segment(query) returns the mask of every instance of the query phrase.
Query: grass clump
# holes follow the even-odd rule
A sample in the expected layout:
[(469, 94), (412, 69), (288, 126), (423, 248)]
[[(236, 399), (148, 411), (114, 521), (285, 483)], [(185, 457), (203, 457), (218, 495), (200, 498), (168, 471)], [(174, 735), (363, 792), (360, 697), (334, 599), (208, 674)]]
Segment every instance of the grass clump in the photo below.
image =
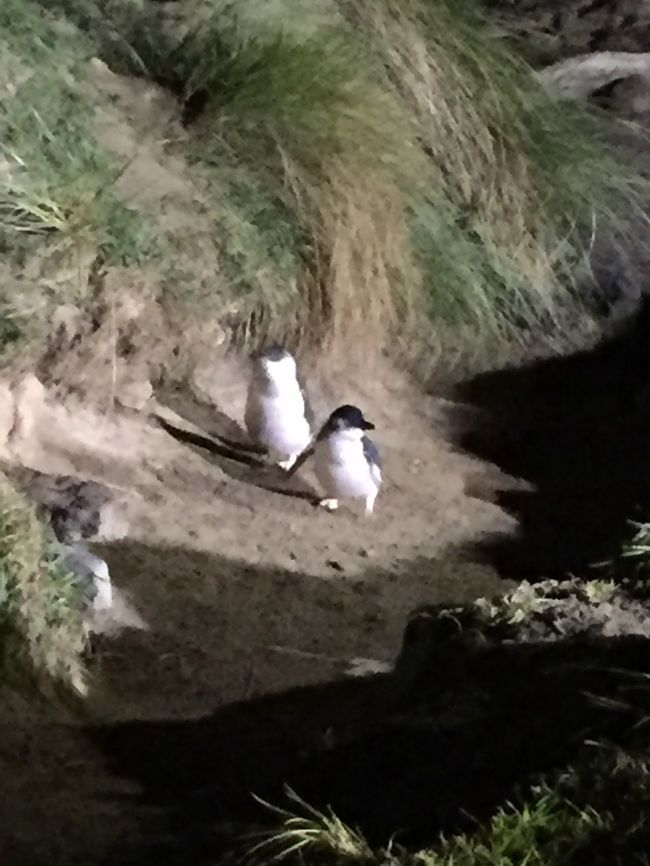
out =
[(61, 682), (82, 693), (86, 690), (82, 657), (86, 640), (82, 619), (82, 600), (80, 588), (58, 562), (55, 539), (51, 529), (40, 520), (34, 507), (17, 492), (4, 475), (0, 475), (0, 650), (6, 674), (12, 679), (18, 673), (32, 672), (39, 680)]
[(100, 6), (95, 0), (40, 0), (42, 7), (67, 14), (114, 70), (153, 79), (181, 96), (186, 105), (205, 109), (180, 148), (207, 189), (206, 215), (211, 222), (224, 285), (203, 292), (201, 304), (231, 312), (246, 333), (261, 337), (294, 332), (326, 349), (327, 343), (380, 343), (400, 333), (451, 349), (454, 344), (498, 351), (499, 346), (532, 331), (535, 338), (575, 331), (575, 311), (581, 305), (571, 291), (575, 268), (587, 258), (594, 234), (610, 229), (623, 233), (623, 215), (641, 201), (637, 180), (606, 144), (613, 120), (572, 104), (556, 102), (541, 89), (528, 65), (494, 31), (478, 6), (443, 0), (407, 0), (399, 4), (373, 0), (279, 0), (275, 2), (204, 0), (168, 11), (146, 0), (116, 0)]
[[(588, 259), (590, 241), (600, 232), (624, 233), (623, 218), (642, 198), (637, 179), (609, 149), (607, 140), (613, 120), (566, 102), (556, 103), (538, 84), (531, 69), (491, 27), (479, 6), (443, 0), (273, 0), (205, 0), (172, 6), (143, 0), (8, 0), (0, 13), (0, 87), (4, 97), (0, 111), (0, 245), (22, 262), (45, 254), (81, 259), (88, 248), (109, 264), (161, 264), (161, 290), (169, 283), (172, 310), (186, 301), (253, 340), (296, 337), (321, 349), (393, 346), (444, 348), (448, 358), (465, 348), (493, 362), (512, 341), (570, 338), (581, 303), (572, 291), (575, 270)], [(171, 157), (183, 163), (187, 193), (180, 207), (188, 210), (178, 222), (163, 210), (145, 219), (114, 192), (124, 166), (99, 146), (93, 130), (95, 108), (102, 98), (88, 83), (84, 66), (97, 55), (114, 71), (155, 81), (181, 101), (189, 124), (183, 134), (171, 124), (156, 133), (157, 152), (166, 171)], [(8, 314), (22, 311), (5, 302)]]
[(373, 850), (359, 832), (351, 829), (330, 810), (322, 812), (308, 805), (292, 791), (288, 789), (288, 795), (301, 814), (261, 803), (282, 818), (281, 828), (268, 834), (264, 841), (256, 846), (251, 853), (268, 855), (276, 862), (298, 855), (302, 863), (331, 862), (339, 864), (360, 862), (385, 866), (503, 866), (560, 866), (609, 826), (609, 819), (588, 808), (579, 808), (560, 794), (546, 787), (535, 789), (531, 800), (518, 807), (511, 805), (499, 810), (488, 823), (474, 832), (442, 838), (437, 846), (417, 851), (410, 851), (393, 842), (385, 849)]
[[(207, 93), (209, 123), (203, 127), (201, 158), (222, 165), (224, 151), (236, 152), (239, 162), (298, 217), (305, 239), (294, 271), (302, 315), (327, 325), (328, 332), (386, 334), (427, 312), (438, 330), (488, 338), (511, 337), (521, 328), (559, 329), (563, 309), (578, 303), (569, 293), (571, 272), (585, 254), (584, 243), (594, 228), (618, 223), (622, 204), (635, 198), (634, 181), (620, 166), (604, 140), (609, 121), (575, 106), (557, 104), (539, 88), (526, 64), (490, 35), (476, 9), (441, 0), (395, 4), (356, 1), (320, 4), (316, 18), (303, 6), (280, 20), (267, 13), (259, 27), (251, 10), (260, 8), (251, 1), (236, 8), (215, 3), (212, 25), (220, 37), (219, 51), (202, 50), (188, 91)], [(251, 234), (248, 248), (264, 248), (264, 228), (258, 224), (258, 243)]]
[(500, 810), (485, 828), (474, 834), (454, 836), (443, 842), (439, 849), (418, 852), (410, 862), (423, 866), (521, 866), (560, 866), (590, 841), (594, 834), (606, 828), (608, 821), (590, 808), (580, 809), (560, 795), (550, 790), (543, 790), (535, 799), (519, 808), (513, 806)]
[(455, 623), (459, 633), (502, 641), (506, 640), (521, 643), (554, 642), (585, 634), (607, 638), (631, 635), (650, 637), (650, 620), (648, 616), (646, 599), (643, 593), (631, 592), (630, 582), (611, 579), (585, 579), (570, 577), (564, 580), (546, 579), (533, 584), (523, 581), (512, 591), (488, 598), (482, 598), (463, 606), (425, 608), (414, 616), (445, 620)]
[(645, 521), (628, 520), (629, 530), (627, 536), (622, 543), (618, 555), (596, 565), (623, 586), (628, 593), (639, 596), (642, 600), (647, 598), (650, 581), (650, 523)]
[(633, 530), (632, 536), (624, 543), (621, 552), (621, 557), (634, 563), (646, 578), (650, 575), (647, 574), (650, 564), (650, 523), (644, 522), (631, 522), (631, 526)]
[[(346, 335), (381, 334), (418, 307), (418, 276), (412, 260), (408, 230), (404, 218), (407, 186), (417, 183), (418, 153), (403, 153), (403, 136), (411, 121), (390, 93), (383, 89), (372, 68), (366, 69), (355, 38), (341, 26), (314, 34), (244, 35), (235, 29), (229, 34), (235, 52), (196, 76), (194, 86), (210, 93), (207, 117), (208, 136), (197, 151), (198, 159), (219, 166), (224, 152), (237, 153), (241, 169), (258, 179), (253, 188), (264, 189), (284, 210), (284, 261), (293, 261), (293, 272), (274, 292), (262, 291), (263, 311), (271, 322), (294, 314), (296, 328), (322, 344), (325, 337), (337, 345)], [(266, 233), (249, 206), (243, 213), (243, 223), (256, 230), (249, 249), (264, 248)], [(233, 187), (217, 168), (216, 183), (228, 191), (228, 202), (233, 203)]]
[(275, 806), (257, 798), (258, 802), (275, 814), (281, 819), (281, 829), (277, 831), (270, 831), (264, 840), (253, 848), (251, 853), (266, 851), (271, 853), (274, 860), (284, 859), (296, 853), (305, 854), (320, 852), (334, 854), (353, 861), (370, 861), (374, 859), (374, 853), (362, 835), (357, 831), (353, 830), (337, 817), (331, 809), (322, 812), (308, 804), (291, 789), (286, 788), (287, 797), (302, 814)]

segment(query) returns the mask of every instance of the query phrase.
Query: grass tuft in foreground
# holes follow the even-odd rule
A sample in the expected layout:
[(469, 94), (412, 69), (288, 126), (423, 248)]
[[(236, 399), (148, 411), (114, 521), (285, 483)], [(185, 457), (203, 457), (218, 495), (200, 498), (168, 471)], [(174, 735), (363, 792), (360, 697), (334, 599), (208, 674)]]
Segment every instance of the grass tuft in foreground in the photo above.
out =
[(37, 680), (60, 682), (83, 694), (86, 689), (82, 655), (87, 642), (82, 620), (82, 599), (79, 587), (57, 561), (55, 539), (50, 527), (40, 520), (33, 505), (16, 491), (5, 476), (0, 475), (0, 652), (6, 675), (12, 680), (16, 675), (33, 674)]
[(281, 819), (281, 829), (277, 831), (269, 831), (265, 838), (252, 849), (251, 853), (269, 853), (273, 860), (282, 860), (294, 854), (307, 855), (320, 852), (338, 856), (353, 861), (372, 861), (375, 855), (366, 841), (358, 831), (353, 830), (337, 817), (330, 808), (327, 812), (322, 812), (306, 803), (291, 789), (287, 787), (286, 792), (288, 798), (301, 814), (272, 805), (256, 797), (257, 801)]
[(296, 855), (302, 863), (367, 863), (379, 866), (481, 866), (561, 866), (572, 855), (588, 844), (594, 835), (608, 828), (609, 820), (589, 808), (581, 809), (559, 794), (545, 787), (535, 789), (532, 800), (518, 807), (512, 805), (500, 810), (484, 827), (480, 827), (473, 833), (442, 838), (437, 846), (417, 851), (410, 851), (392, 842), (387, 849), (373, 851), (359, 832), (351, 829), (330, 810), (326, 813), (309, 806), (290, 789), (286, 794), (300, 811), (296, 813), (261, 802), (282, 819), (281, 827), (253, 849), (251, 854), (269, 856), (276, 862)]

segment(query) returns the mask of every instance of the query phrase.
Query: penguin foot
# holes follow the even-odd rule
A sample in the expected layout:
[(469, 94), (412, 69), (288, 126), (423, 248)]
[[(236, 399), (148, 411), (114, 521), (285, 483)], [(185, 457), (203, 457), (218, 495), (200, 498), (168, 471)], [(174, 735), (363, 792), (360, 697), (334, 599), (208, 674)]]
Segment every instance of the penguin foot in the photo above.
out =
[(366, 498), (365, 509), (365, 515), (368, 517), (374, 515), (374, 508), (375, 502), (377, 495), (375, 492)]
[(298, 455), (291, 455), (288, 459), (280, 461), (279, 460), (277, 464), (282, 471), (288, 472), (295, 463), (297, 459)]
[(338, 506), (338, 499), (324, 499), (319, 502), (319, 506), (322, 507), (331, 512), (337, 510)]

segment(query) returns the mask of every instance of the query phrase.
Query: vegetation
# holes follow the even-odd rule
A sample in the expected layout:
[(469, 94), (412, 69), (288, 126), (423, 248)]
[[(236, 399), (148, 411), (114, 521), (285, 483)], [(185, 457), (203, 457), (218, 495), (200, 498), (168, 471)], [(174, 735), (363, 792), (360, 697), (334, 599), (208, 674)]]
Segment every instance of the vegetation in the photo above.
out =
[(3, 89), (0, 129), (2, 136), (2, 241), (4, 249), (15, 256), (37, 246), (41, 249), (51, 233), (56, 235), (56, 250), (87, 245), (102, 252), (108, 261), (139, 261), (147, 255), (147, 247), (136, 231), (134, 238), (135, 214), (111, 191), (120, 166), (95, 141), (91, 126), (93, 111), (92, 94), (79, 80), (84, 64), (92, 55), (91, 45), (64, 23), (44, 19), (36, 4), (10, 0), (2, 6), (0, 21), (0, 42), (3, 56), (0, 81)]
[(263, 852), (278, 861), (299, 853), (302, 863), (331, 862), (338, 864), (366, 863), (381, 866), (513, 866), (560, 866), (595, 835), (608, 827), (609, 821), (591, 809), (579, 809), (563, 796), (543, 786), (536, 791), (532, 799), (518, 808), (512, 805), (499, 811), (486, 826), (471, 834), (461, 834), (442, 839), (437, 847), (411, 852), (394, 843), (384, 850), (372, 850), (361, 834), (346, 825), (332, 813), (322, 813), (305, 803), (292, 790), (287, 793), (299, 812), (295, 812), (268, 806), (283, 819), (281, 829), (272, 833), (253, 849), (253, 853)]
[[(456, 661), (472, 646), (476, 655), (464, 664), (454, 664), (453, 651), (447, 656), (446, 633), (434, 625), (422, 642), (422, 653), (403, 663), (408, 670), (410, 712), (403, 703), (387, 725), (413, 724), (412, 730), (429, 725), (432, 744), (440, 733), (442, 743), (455, 742), (448, 730), (462, 731), (470, 751), (478, 728), (489, 723), (493, 703), (513, 701), (514, 717), (508, 709), (495, 707), (495, 718), (520, 721), (524, 738), (544, 725), (572, 725), (564, 711), (535, 701), (531, 707), (520, 682), (513, 682), (510, 697), (489, 677), (507, 678), (513, 674), (506, 661), (507, 653), (495, 657), (493, 670), (482, 662), (498, 646), (516, 655), (518, 645), (535, 642), (536, 647), (520, 648), (529, 660), (539, 655), (543, 642), (557, 641), (539, 668), (555, 685), (561, 703), (575, 688), (594, 713), (579, 718), (571, 762), (548, 772), (546, 776), (520, 774), (514, 785), (511, 802), (503, 803), (488, 820), (472, 822), (472, 813), (459, 817), (471, 830), (444, 835), (422, 850), (401, 841), (402, 827), (385, 827), (387, 845), (377, 848), (368, 842), (359, 828), (349, 826), (332, 808), (316, 809), (287, 787), (287, 807), (258, 800), (271, 813), (273, 826), (261, 834), (263, 839), (250, 849), (250, 862), (286, 861), (307, 864), (371, 864), (375, 866), (555, 866), (574, 864), (647, 863), (648, 837), (646, 814), (650, 792), (648, 674), (628, 664), (640, 647), (628, 641), (631, 634), (647, 634), (647, 609), (610, 581), (579, 582), (573, 579), (521, 585), (510, 594), (462, 606), (422, 611), (428, 622), (450, 616), (456, 634), (471, 630)], [(418, 776), (418, 796), (433, 796), (432, 817), (445, 810), (447, 791), (428, 788)], [(503, 733), (514, 756), (522, 757), (522, 742), (512, 730)], [(487, 782), (491, 760), (483, 754), (485, 776), (470, 776), (469, 786)], [(468, 700), (466, 689), (473, 672), (483, 693)], [(586, 675), (580, 686), (580, 674), (570, 687), (558, 688), (568, 670)], [(535, 667), (528, 662), (519, 671), (520, 677), (534, 676)], [(457, 672), (448, 681), (437, 669), (448, 665)], [(456, 790), (450, 795), (461, 815), (464, 811)], [(601, 648), (586, 661), (591, 646)], [(527, 713), (536, 714), (531, 728)], [(431, 758), (436, 748), (422, 750)], [(531, 750), (548, 748), (531, 743)], [(497, 747), (494, 752), (503, 760), (503, 752)]]
[(86, 640), (82, 619), (82, 601), (80, 589), (58, 561), (55, 540), (52, 530), (39, 519), (33, 505), (14, 489), (3, 474), (0, 478), (0, 651), (5, 673), (10, 680), (28, 674), (43, 682), (59, 681), (81, 693), (85, 691), (83, 655)]
[[(31, 254), (54, 256), (58, 275), (74, 261), (156, 265), (160, 290), (171, 303), (198, 304), (199, 311), (233, 323), (251, 338), (292, 333), (325, 348), (324, 337), (380, 346), (386, 335), (417, 335), (427, 344), (497, 347), (532, 328), (537, 335), (562, 332), (563, 311), (579, 303), (571, 296), (571, 277), (595, 228), (619, 226), (623, 210), (636, 206), (638, 186), (609, 150), (604, 137), (613, 120), (550, 99), (538, 87), (525, 63), (489, 30), (476, 8), (446, 0), (407, 0), (400, 4), (362, 0), (324, 0), (306, 3), (206, 0), (165, 13), (157, 3), (132, 0), (7, 0), (0, 15), (3, 163), (0, 178), (0, 241), (22, 275)], [(96, 138), (95, 111), (106, 97), (88, 84), (88, 60), (99, 55), (115, 71), (159, 82), (196, 114), (183, 135), (177, 128), (166, 144), (167, 157), (181, 158), (196, 192), (190, 206), (208, 238), (199, 268), (187, 229), (173, 229), (155, 212), (124, 196), (118, 180), (127, 166)], [(19, 284), (4, 295), (5, 313), (20, 322)], [(51, 279), (58, 291), (73, 292), (71, 280)], [(50, 295), (22, 302), (44, 308), (53, 300)]]
[[(477, 349), (494, 357), (505, 342), (565, 335), (581, 305), (573, 283), (598, 231), (625, 232), (625, 214), (640, 208), (644, 187), (607, 145), (612, 120), (591, 109), (553, 101), (539, 86), (530, 69), (488, 25), (478, 7), (452, 0), (195, 0), (171, 11), (150, 0), (4, 0), (0, 7), (0, 350), (20, 351), (26, 341), (44, 356), (53, 307), (69, 302), (101, 316), (102, 278), (113, 269), (123, 277), (151, 268), (157, 301), (178, 317), (180, 311), (215, 320), (251, 342), (278, 335), (327, 349), (412, 344), (419, 349)], [(290, 792), (291, 810), (272, 807), (281, 824), (253, 850), (257, 856), (405, 866), (560, 866), (615, 826), (606, 796), (601, 807), (570, 796), (586, 787), (559, 779), (501, 810), (471, 833), (449, 836), (427, 850), (407, 851), (397, 841), (378, 851), (330, 810), (321, 813)], [(54, 537), (29, 503), (0, 475), (0, 657), (9, 676), (17, 670), (85, 692), (83, 656), (85, 640), (80, 589), (58, 562)], [(627, 635), (643, 620), (636, 602), (608, 581), (568, 582), (521, 586), (502, 598), (447, 611), (463, 627), (482, 617), (486, 632), (524, 641), (552, 641), (579, 631), (610, 635), (614, 620)], [(113, 71), (162, 88), (172, 119), (139, 126), (128, 156), (98, 129), (103, 121), (136, 123), (91, 76), (91, 62), (98, 57)], [(151, 203), (137, 173), (122, 183), (141, 147), (155, 151), (159, 166), (183, 186), (184, 220), (169, 219), (163, 194)], [(650, 547), (650, 529), (644, 524), (623, 554), (643, 571)], [(650, 718), (640, 697), (639, 728)], [(645, 779), (635, 790), (648, 797)]]
[[(0, 290), (3, 345), (12, 344), (25, 332), (43, 339), (37, 323), (47, 322), (54, 302), (85, 302), (88, 291), (87, 266), (98, 257), (110, 264), (142, 263), (153, 254), (154, 239), (145, 222), (113, 190), (121, 167), (114, 157), (97, 143), (92, 128), (94, 107), (92, 90), (84, 83), (87, 62), (93, 54), (91, 44), (65, 22), (44, 17), (36, 3), (7, 0), (0, 11), (0, 218), (0, 245), (6, 265)], [(34, 286), (34, 277), (43, 281)]]
[(623, 545), (622, 554), (623, 559), (632, 561), (645, 576), (648, 568), (648, 563), (650, 560), (650, 523), (644, 522), (635, 522), (631, 524), (633, 531), (631, 538)]

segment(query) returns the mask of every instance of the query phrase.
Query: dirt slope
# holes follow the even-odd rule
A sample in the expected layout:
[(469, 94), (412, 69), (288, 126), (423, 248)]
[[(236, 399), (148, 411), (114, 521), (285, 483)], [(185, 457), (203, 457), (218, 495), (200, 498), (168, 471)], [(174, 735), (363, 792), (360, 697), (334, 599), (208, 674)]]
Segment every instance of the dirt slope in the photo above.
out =
[[(492, 532), (513, 529), (512, 521), (488, 499), (491, 490), (506, 483), (496, 470), (455, 452), (446, 441), (448, 405), (415, 392), (404, 377), (389, 368), (374, 371), (374, 383), (361, 387), (334, 375), (340, 398), (360, 404), (377, 425), (376, 440), (384, 455), (388, 479), (373, 520), (345, 508), (332, 516), (317, 509), (303, 496), (313, 481), (307, 467), (288, 489), (276, 469), (250, 466), (175, 439), (155, 420), (155, 413), (179, 426), (233, 437), (242, 415), (247, 369), (241, 358), (217, 358), (203, 380), (217, 406), (201, 403), (188, 392), (166, 392), (150, 403), (150, 415), (117, 411), (103, 416), (69, 401), (64, 405), (32, 384), (4, 458), (45, 472), (69, 473), (114, 485), (121, 490), (123, 515), (129, 522), (128, 538), (97, 546), (109, 561), (115, 584), (147, 623), (147, 630), (127, 629), (117, 636), (101, 635), (91, 662), (93, 682), (84, 712), (97, 721), (186, 718), (206, 713), (225, 703), (330, 679), (344, 674), (353, 658), (369, 658), (391, 663), (398, 651), (406, 617), (418, 604), (473, 598), (505, 587), (488, 568), (462, 561), (453, 548)], [(88, 862), (88, 850), (113, 843), (130, 810), (102, 802), (101, 790), (116, 783), (98, 770), (99, 758), (72, 726), (58, 727), (52, 710), (40, 711), (8, 694), (4, 702), (3, 773), (13, 794), (2, 807), (4, 825), (13, 827), (6, 839), (7, 854), (20, 859), (28, 845), (48, 853), (48, 863)], [(308, 370), (312, 401), (318, 417), (333, 405), (332, 391)], [(58, 721), (74, 722), (66, 712)], [(17, 768), (16, 755), (26, 755)]]

